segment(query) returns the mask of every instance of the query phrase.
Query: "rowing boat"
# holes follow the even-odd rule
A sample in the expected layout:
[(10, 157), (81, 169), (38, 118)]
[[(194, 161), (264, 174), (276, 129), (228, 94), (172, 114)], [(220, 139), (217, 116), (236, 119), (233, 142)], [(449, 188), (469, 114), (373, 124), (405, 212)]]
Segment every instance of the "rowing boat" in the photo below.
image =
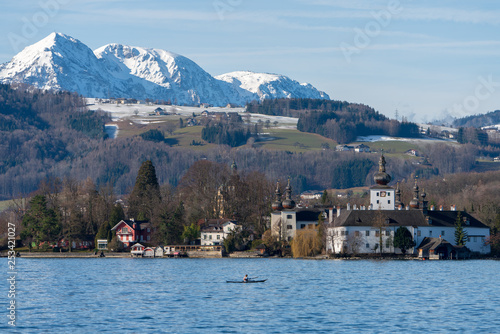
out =
[(227, 280), (226, 283), (261, 283), (267, 281), (267, 279), (263, 279), (265, 280), (251, 280), (245, 281), (241, 280), (239, 281), (235, 281)]

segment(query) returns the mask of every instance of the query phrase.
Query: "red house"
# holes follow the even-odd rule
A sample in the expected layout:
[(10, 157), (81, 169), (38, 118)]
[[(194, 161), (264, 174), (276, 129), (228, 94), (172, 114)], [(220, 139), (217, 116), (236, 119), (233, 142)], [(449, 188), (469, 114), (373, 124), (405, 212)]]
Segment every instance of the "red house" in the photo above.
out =
[(128, 220), (122, 220), (111, 229), (112, 231), (116, 231), (116, 236), (127, 248), (134, 244), (138, 242), (149, 242), (151, 239), (151, 223), (144, 221), (136, 221), (133, 219)]

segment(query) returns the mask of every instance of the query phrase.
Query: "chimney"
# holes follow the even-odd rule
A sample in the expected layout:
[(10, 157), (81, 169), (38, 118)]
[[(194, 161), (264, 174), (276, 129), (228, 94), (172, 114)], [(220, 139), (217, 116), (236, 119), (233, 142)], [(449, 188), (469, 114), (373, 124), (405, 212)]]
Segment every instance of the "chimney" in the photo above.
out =
[(133, 222), (136, 220), (134, 218), (130, 218), (130, 221)]
[(406, 208), (407, 212), (410, 208), (409, 205), (407, 205)]
[(450, 210), (452, 211), (456, 211), (456, 205), (451, 205)]
[(329, 217), (328, 222), (331, 223), (333, 222), (333, 208), (329, 208)]
[(350, 203), (347, 203), (347, 210), (350, 211), (351, 210), (351, 206)]
[(430, 210), (433, 211), (435, 210), (435, 206), (433, 205), (431, 205)]
[(443, 206), (441, 205), (440, 204), (439, 211), (443, 211)]
[(337, 217), (339, 217), (341, 212), (341, 210), (340, 206), (337, 206), (337, 210), (336, 208), (337, 212)]
[(357, 210), (357, 206), (355, 203), (353, 206), (353, 210)]

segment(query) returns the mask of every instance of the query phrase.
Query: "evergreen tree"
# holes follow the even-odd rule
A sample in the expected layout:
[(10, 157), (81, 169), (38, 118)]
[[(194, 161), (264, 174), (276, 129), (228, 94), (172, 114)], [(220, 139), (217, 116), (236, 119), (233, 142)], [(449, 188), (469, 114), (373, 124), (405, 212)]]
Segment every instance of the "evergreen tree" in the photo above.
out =
[(34, 241), (38, 248), (40, 243), (46, 241), (51, 242), (55, 240), (61, 230), (61, 225), (55, 210), (48, 208), (45, 196), (37, 195), (30, 201), (30, 208), (24, 216), (22, 220), (23, 229), (21, 233), (21, 238), (29, 242)]
[(415, 241), (414, 241), (411, 233), (406, 227), (402, 226), (397, 229), (395, 234), (393, 243), (394, 247), (399, 248), (400, 248), (402, 253), (405, 254), (407, 249), (414, 247), (416, 245)]
[(455, 224), (455, 244), (458, 246), (465, 246), (466, 243), (468, 239), (468, 235), (462, 224), (463, 223), (462, 218), (462, 216), (460, 210), (457, 214), (457, 218)]
[(167, 208), (159, 215), (159, 219), (155, 223), (155, 230), (154, 241), (161, 244), (170, 245), (177, 244), (181, 242), (181, 237), (183, 233), (184, 209), (184, 205), (181, 201), (174, 211)]
[(184, 226), (184, 230), (182, 234), (182, 238), (183, 238), (185, 242), (189, 244), (200, 237), (200, 226), (194, 223), (190, 224), (192, 225)]
[(329, 199), (328, 193), (326, 189), (325, 189), (322, 195), (321, 199), (321, 203), (324, 205), (328, 204), (330, 200)]
[(141, 220), (150, 220), (153, 216), (154, 208), (160, 203), (161, 199), (159, 185), (157, 180), (155, 168), (150, 160), (143, 162), (138, 172), (134, 188), (129, 198), (129, 207), (128, 216)]

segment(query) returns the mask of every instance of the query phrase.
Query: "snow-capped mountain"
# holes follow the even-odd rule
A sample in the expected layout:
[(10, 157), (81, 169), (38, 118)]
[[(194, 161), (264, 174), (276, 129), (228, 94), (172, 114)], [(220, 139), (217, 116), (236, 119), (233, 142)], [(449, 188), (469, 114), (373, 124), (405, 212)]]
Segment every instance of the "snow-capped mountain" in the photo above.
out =
[(318, 90), (309, 84), (301, 84), (285, 76), (272, 74), (238, 71), (213, 77), (194, 62), (183, 56), (168, 51), (115, 44), (108, 44), (94, 51), (78, 40), (60, 33), (53, 33), (40, 41), (24, 49), (9, 62), (0, 65), (0, 83), (22, 82), (44, 89), (75, 91), (83, 96), (100, 98), (119, 97), (142, 99), (146, 98), (168, 100), (178, 104), (188, 104), (209, 103), (219, 107), (231, 103), (241, 105), (251, 100), (273, 98), (313, 98), (330, 99), (327, 94)]
[(236, 71), (216, 76), (216, 79), (224, 81), (230, 84), (236, 88), (240, 88), (253, 94), (257, 95), (257, 99), (280, 98), (308, 97), (318, 99), (329, 99), (329, 97), (326, 93), (319, 91), (311, 85), (306, 83), (302, 84), (285, 76), (277, 74), (261, 73), (257, 73), (249, 71)]

